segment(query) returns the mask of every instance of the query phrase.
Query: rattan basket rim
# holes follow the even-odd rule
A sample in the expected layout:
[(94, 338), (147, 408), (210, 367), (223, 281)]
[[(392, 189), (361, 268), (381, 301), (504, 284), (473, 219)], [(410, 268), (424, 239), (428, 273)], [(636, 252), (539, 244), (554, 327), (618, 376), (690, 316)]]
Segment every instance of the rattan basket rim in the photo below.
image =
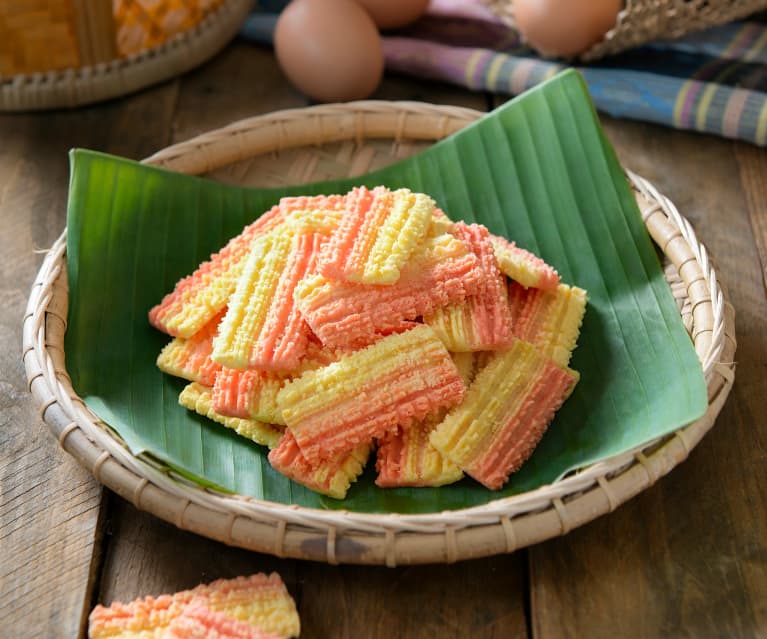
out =
[[(712, 425), (727, 396), (734, 378), (734, 317), (704, 246), (671, 202), (645, 180), (629, 172), (649, 232), (676, 269), (672, 290), (681, 291), (692, 337), (705, 374), (709, 392), (709, 407), (704, 417), (666, 437), (582, 469), (550, 485), (468, 509), (421, 515), (377, 514), (318, 510), (228, 495), (197, 487), (150, 458), (132, 456), (118, 435), (88, 409), (71, 386), (64, 362), (63, 339), (66, 328), (67, 300), (64, 233), (47, 254), (32, 289), (24, 320), (23, 357), (31, 390), (44, 419), (62, 445), (100, 481), (132, 503), (180, 527), (234, 545), (279, 555), (338, 563), (399, 564), (453, 561), (510, 551), (564, 533), (613, 509), (649, 486), (683, 460)], [(339, 140), (364, 140), (369, 138), (437, 140), (481, 117), (482, 113), (467, 109), (409, 102), (366, 102), (283, 111), (244, 120), (165, 149), (145, 161), (190, 173), (201, 173), (257, 155), (293, 147), (312, 147)]]
[(109, 62), (71, 69), (5, 76), (0, 75), (0, 111), (27, 111), (79, 106), (94, 103), (130, 93), (186, 72), (210, 58), (221, 49), (235, 36), (253, 4), (252, 0), (226, 0), (191, 29), (175, 36), (163, 44), (123, 58), (117, 58)]

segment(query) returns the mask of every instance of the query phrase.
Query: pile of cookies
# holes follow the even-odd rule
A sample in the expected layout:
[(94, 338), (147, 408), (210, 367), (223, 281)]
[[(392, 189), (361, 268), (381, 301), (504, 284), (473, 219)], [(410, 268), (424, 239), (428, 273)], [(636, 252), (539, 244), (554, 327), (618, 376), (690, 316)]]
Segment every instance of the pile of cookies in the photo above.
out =
[(580, 377), (569, 366), (587, 303), (585, 290), (563, 284), (555, 270), (537, 257), (478, 224), (450, 221), (427, 194), (381, 187), (356, 187), (346, 194), (284, 198), (185, 279), (149, 313), (150, 324), (174, 337), (157, 359), (160, 370), (191, 381), (181, 394), (180, 403), (271, 449), (268, 458), (276, 470), (320, 493), (342, 499), (375, 450), (378, 486), (439, 486), (459, 480), (466, 473), (490, 489), (499, 489), (526, 460)]
[(115, 602), (108, 606), (97, 605), (89, 616), (88, 639), (124, 639), (142, 637), (154, 637), (166, 639), (288, 639), (300, 635), (300, 621), (295, 603), (278, 573), (259, 573), (250, 576), (219, 580), (177, 593), (140, 598), (127, 603)]

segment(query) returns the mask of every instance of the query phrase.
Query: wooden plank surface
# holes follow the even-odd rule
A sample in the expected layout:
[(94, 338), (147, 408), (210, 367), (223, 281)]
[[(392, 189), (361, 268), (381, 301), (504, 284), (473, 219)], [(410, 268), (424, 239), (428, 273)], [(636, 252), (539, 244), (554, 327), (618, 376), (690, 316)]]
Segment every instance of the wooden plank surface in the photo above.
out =
[(754, 238), (760, 259), (763, 282), (767, 291), (767, 151), (751, 146), (738, 143), (735, 147), (735, 152)]
[[(753, 186), (741, 181), (732, 143), (708, 137), (668, 131), (650, 125), (606, 122), (608, 131), (625, 165), (653, 181), (695, 226), (699, 238), (715, 257), (720, 278), (727, 286), (737, 312), (736, 327), (738, 341), (736, 385), (714, 428), (684, 462), (650, 489), (616, 511), (562, 538), (530, 548), (530, 581), (533, 636), (539, 639), (566, 637), (755, 637), (767, 634), (767, 574), (764, 557), (764, 542), (767, 537), (767, 501), (765, 497), (765, 432), (755, 428), (767, 390), (765, 363), (767, 348), (763, 319), (767, 314), (759, 257), (751, 231), (748, 202), (763, 203), (765, 193), (749, 193)], [(765, 150), (741, 151), (745, 145), (737, 144), (744, 161), (762, 165)]]
[(273, 51), (264, 47), (236, 40), (220, 54), (202, 67), (188, 74), (181, 80), (179, 98), (172, 125), (172, 138), (174, 142), (182, 141), (241, 119), (277, 110), (303, 107), (308, 104), (308, 100), (289, 85), (275, 61)]
[(393, 636), (403, 639), (431, 639), (435, 637), (480, 637), (488, 639), (523, 639), (528, 637), (524, 598), (526, 589), (525, 552), (519, 552), (512, 555), (447, 565), (400, 567), (396, 568), (347, 566), (336, 567), (307, 562), (299, 563), (298, 572), (301, 583), (300, 613), (306, 639), (334, 638), (351, 639), (362, 637), (373, 639), (386, 639)]
[(129, 503), (110, 493), (108, 500), (108, 514), (105, 519), (104, 558), (97, 601), (107, 604), (116, 601), (129, 601), (137, 597), (180, 591), (221, 578), (229, 578), (261, 572), (279, 572), (294, 598), (300, 595), (296, 574), (296, 562), (284, 561), (274, 557), (227, 546), (179, 529), (147, 513), (137, 510)]
[(167, 138), (169, 117), (175, 102), (175, 86), (168, 85), (131, 99), (81, 110), (51, 114), (0, 115), (0, 219), (2, 243), (0, 250), (0, 424), (0, 636), (27, 637), (76, 637), (92, 604), (92, 578), (99, 572), (101, 489), (89, 473), (59, 449), (57, 443), (38, 416), (38, 411), (28, 394), (21, 356), (21, 323), (32, 282), (42, 260), (41, 251), (49, 247), (65, 227), (69, 148), (83, 146), (139, 158)]

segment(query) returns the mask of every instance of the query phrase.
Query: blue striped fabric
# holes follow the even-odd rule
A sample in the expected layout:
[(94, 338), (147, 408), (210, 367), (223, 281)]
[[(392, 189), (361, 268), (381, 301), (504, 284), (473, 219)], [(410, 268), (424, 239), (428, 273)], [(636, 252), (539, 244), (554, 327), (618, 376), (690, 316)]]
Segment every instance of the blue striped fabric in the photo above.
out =
[[(597, 109), (612, 116), (652, 122), (680, 129), (693, 130), (751, 142), (761, 146), (767, 145), (767, 22), (755, 18), (749, 21), (729, 24), (672, 41), (660, 41), (586, 65), (576, 65), (588, 84)], [(475, 90), (515, 95), (550, 77), (567, 66), (561, 62), (543, 60), (521, 44), (517, 36), (497, 22), (474, 18), (428, 15), (409, 29), (384, 38), (384, 51), (388, 70), (449, 82)], [(269, 42), (275, 16), (255, 14), (243, 29), (243, 36), (262, 42)]]

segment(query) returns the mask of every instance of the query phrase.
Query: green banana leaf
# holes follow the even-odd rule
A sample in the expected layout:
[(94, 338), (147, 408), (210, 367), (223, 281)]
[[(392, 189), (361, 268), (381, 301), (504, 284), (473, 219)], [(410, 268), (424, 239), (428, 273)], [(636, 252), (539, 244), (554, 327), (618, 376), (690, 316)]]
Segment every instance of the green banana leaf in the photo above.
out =
[[(568, 71), (506, 104), (460, 132), (413, 157), (366, 176), (278, 190), (236, 188), (85, 150), (73, 150), (67, 226), (70, 314), (65, 346), (67, 365), (74, 387), (90, 408), (122, 435), (134, 454), (148, 453), (203, 484), (274, 502), (321, 508), (340, 508), (361, 512), (436, 512), (473, 506), (548, 484), (571, 469), (620, 453), (689, 423), (704, 414), (707, 403), (703, 374), (622, 170), (602, 131), (580, 75)], [(356, 184), (406, 187), (431, 194), (451, 218), (482, 223), (539, 255), (557, 268), (564, 281), (587, 289), (590, 298), (579, 344), (570, 366), (581, 372), (580, 384), (557, 416), (533, 456), (501, 491), (491, 492), (469, 478), (439, 489), (378, 489), (371, 464), (343, 502), (318, 495), (274, 472), (266, 459), (266, 450), (179, 406), (176, 398), (186, 382), (159, 373), (154, 360), (169, 338), (148, 326), (147, 311), (202, 261), (285, 194), (344, 192)]]

